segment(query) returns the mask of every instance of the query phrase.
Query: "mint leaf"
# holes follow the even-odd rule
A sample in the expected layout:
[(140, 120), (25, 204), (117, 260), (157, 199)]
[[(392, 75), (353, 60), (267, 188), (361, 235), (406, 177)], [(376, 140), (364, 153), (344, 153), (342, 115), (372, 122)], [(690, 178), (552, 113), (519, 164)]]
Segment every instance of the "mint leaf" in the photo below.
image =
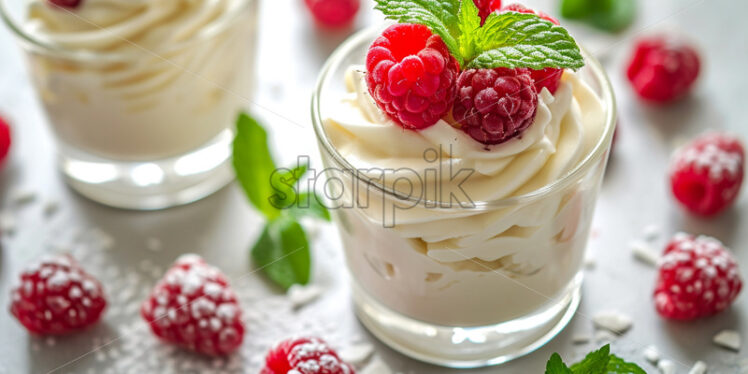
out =
[(271, 220), (279, 216), (280, 212), (272, 205), (271, 198), (275, 192), (270, 185), (271, 177), (276, 168), (268, 147), (266, 132), (258, 122), (245, 113), (241, 113), (238, 118), (236, 124), (237, 133), (233, 142), (233, 165), (238, 179), (248, 198), (255, 208)]
[(561, 5), (561, 13), (562, 17), (572, 19), (580, 19), (586, 17), (590, 14), (593, 7), (590, 0), (562, 0)]
[(563, 17), (570, 19), (575, 19), (584, 21), (593, 26), (606, 31), (615, 32), (621, 31), (632, 23), (636, 15), (636, 1), (632, 0), (563, 0), (561, 4), (561, 13)]
[(585, 359), (571, 366), (571, 370), (573, 374), (607, 374), (607, 367), (610, 360), (610, 346), (609, 344), (596, 351), (592, 352), (585, 357)]
[(460, 34), (457, 40), (458, 41), (459, 55), (461, 59), (468, 60), (474, 57), (476, 45), (476, 32), (481, 26), (481, 19), (479, 15), (479, 11), (472, 0), (470, 1), (462, 1), (458, 15), (459, 22), (458, 27)]
[(554, 353), (551, 357), (547, 363), (545, 374), (572, 374), (572, 372), (566, 365), (558, 353)]
[(523, 67), (534, 69), (541, 69), (549, 67), (578, 69), (585, 65), (579, 48), (575, 41), (563, 27), (557, 26), (532, 14), (526, 14), (515, 12), (492, 13), (487, 19), (483, 27), (479, 29), (476, 37), (478, 49), (484, 51), (477, 56), (468, 64), (468, 68), (489, 68), (506, 67), (510, 68)]
[(271, 174), (270, 183), (272, 188), (275, 192), (271, 197), (271, 202), (274, 207), (278, 209), (285, 209), (289, 208), (295, 204), (297, 200), (297, 193), (296, 184), (306, 172), (309, 166), (305, 164), (304, 165), (300, 165), (293, 169), (278, 169)]
[(310, 278), (311, 259), (308, 241), (302, 226), (291, 215), (283, 215), (275, 219), (267, 222), (262, 234), (251, 250), (251, 254), (257, 266), (275, 283), (287, 290), (294, 284), (307, 284)]
[(330, 214), (327, 208), (322, 203), (321, 197), (312, 192), (310, 193), (305, 193), (299, 194), (296, 204), (291, 209), (289, 213), (297, 218), (310, 217), (321, 219), (327, 221), (331, 220)]
[(622, 359), (612, 354), (608, 363), (607, 368), (606, 374), (647, 374), (642, 368), (635, 364), (626, 362)]
[(457, 39), (459, 35), (458, 25), (459, 21), (457, 16), (460, 5), (460, 0), (376, 0), (377, 5), (374, 7), (383, 13), (387, 19), (395, 20), (400, 23), (412, 23), (425, 25), (429, 28), (436, 34), (440, 36), (451, 52), (458, 60), (461, 65), (463, 63), (458, 56), (460, 56)]

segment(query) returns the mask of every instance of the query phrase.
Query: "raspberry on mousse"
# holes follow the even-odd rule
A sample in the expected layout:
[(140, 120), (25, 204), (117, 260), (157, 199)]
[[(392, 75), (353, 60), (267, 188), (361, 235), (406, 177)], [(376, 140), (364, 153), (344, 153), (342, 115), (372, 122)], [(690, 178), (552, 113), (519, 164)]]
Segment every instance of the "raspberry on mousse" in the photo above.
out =
[(736, 261), (720, 241), (710, 237), (702, 236), (697, 237), (687, 234), (681, 233), (676, 235), (667, 246), (659, 268), (659, 274), (654, 295), (655, 306), (659, 314), (668, 319), (687, 320), (711, 316), (724, 310), (735, 300), (742, 287), (742, 281)]
[(101, 285), (96, 279), (84, 271), (82, 267), (69, 255), (57, 255), (43, 258), (39, 263), (33, 265), (22, 273), (19, 284), (12, 291), (11, 312), (25, 328), (34, 334), (47, 335), (58, 335), (70, 333), (92, 325), (99, 320), (107, 304)]
[(198, 255), (182, 255), (153, 290), (142, 306), (141, 313), (155, 335), (165, 342), (175, 344), (190, 350), (207, 355), (226, 355), (238, 349), (243, 340), (245, 328), (241, 318), (241, 311), (236, 295), (230, 287), (226, 278), (217, 268), (209, 265)]
[(432, 126), (451, 108), (455, 95), (455, 80), (459, 71), (458, 63), (439, 36), (433, 34), (425, 25), (411, 24), (397, 24), (386, 29), (370, 48), (366, 56), (367, 81), (369, 92), (381, 110), (388, 114), (396, 123), (406, 129), (417, 130)]
[(340, 359), (337, 353), (322, 340), (318, 338), (305, 338), (294, 338), (283, 341), (270, 350), (267, 355), (265, 367), (261, 370), (260, 374), (285, 374), (289, 373), (300, 374), (354, 374), (354, 370), (351, 366)]
[(538, 100), (536, 89), (528, 69), (521, 68), (515, 69), (497, 68), (495, 69), (470, 69), (461, 73), (458, 79), (458, 96), (454, 104), (453, 115), (462, 130), (476, 140), (486, 145), (500, 144), (518, 135), (532, 124), (537, 110)]

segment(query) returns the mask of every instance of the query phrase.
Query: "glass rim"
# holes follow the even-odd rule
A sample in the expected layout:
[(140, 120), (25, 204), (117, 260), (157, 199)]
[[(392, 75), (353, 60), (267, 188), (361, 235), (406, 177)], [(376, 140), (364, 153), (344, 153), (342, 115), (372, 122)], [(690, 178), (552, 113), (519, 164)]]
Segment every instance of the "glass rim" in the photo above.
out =
[[(7, 7), (7, 0), (0, 0), (0, 17), (16, 37), (28, 48), (35, 52), (43, 53), (70, 60), (85, 61), (94, 61), (101, 59), (115, 61), (120, 61), (137, 58), (120, 52), (103, 52), (87, 49), (73, 49), (45, 41), (26, 31), (21, 21), (14, 19)], [(247, 9), (259, 0), (242, 0), (241, 5), (236, 8), (229, 17), (217, 24), (203, 29), (193, 37), (179, 43), (169, 45), (162, 50), (147, 50), (153, 53), (165, 54), (211, 38), (225, 30), (241, 18), (242, 11)]]
[[(474, 201), (474, 209), (502, 208), (530, 203), (565, 188), (576, 180), (609, 151), (609, 144), (611, 143), (617, 120), (617, 109), (614, 92), (610, 81), (601, 64), (584, 47), (580, 48), (586, 64), (585, 68), (589, 68), (600, 86), (601, 92), (601, 98), (606, 108), (605, 121), (603, 132), (596, 144), (588, 154), (574, 168), (552, 182), (538, 189), (524, 194), (486, 201)], [(369, 39), (373, 41), (375, 36), (390, 23), (366, 28), (356, 33), (343, 42), (330, 56), (324, 65), (318, 77), (312, 97), (311, 104), (311, 111), (313, 126), (317, 140), (323, 151), (330, 155), (345, 170), (358, 170), (337, 149), (330, 140), (325, 131), (320, 108), (321, 103), (320, 96), (331, 71), (343, 57), (350, 53), (355, 47)], [(355, 173), (354, 177), (386, 195), (391, 196), (399, 200), (413, 202), (419, 204), (442, 204), (443, 202), (424, 199), (403, 194), (395, 189), (384, 185), (362, 173)], [(466, 208), (457, 208), (461, 211)]]

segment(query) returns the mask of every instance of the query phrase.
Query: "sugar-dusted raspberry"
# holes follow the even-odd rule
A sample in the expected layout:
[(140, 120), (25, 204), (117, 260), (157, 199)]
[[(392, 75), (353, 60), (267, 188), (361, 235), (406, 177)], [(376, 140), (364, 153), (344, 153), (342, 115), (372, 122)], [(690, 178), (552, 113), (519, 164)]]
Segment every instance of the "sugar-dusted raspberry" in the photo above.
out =
[(528, 8), (520, 4), (515, 3), (504, 6), (500, 11), (512, 11), (520, 13), (534, 14), (541, 18), (551, 22), (556, 25), (560, 25), (560, 22), (555, 18), (541, 11), (533, 10), (535, 9)]
[(695, 214), (705, 216), (713, 216), (723, 211), (735, 202), (739, 194), (744, 178), (745, 149), (738, 139), (724, 133), (708, 133), (697, 138), (674, 153), (671, 161), (670, 174), (671, 190), (675, 197), (686, 209)]
[(51, 5), (61, 7), (68, 8), (75, 8), (79, 6), (83, 0), (48, 0)]
[(207, 355), (224, 355), (235, 351), (242, 343), (245, 331), (241, 318), (241, 311), (237, 299), (226, 278), (217, 268), (209, 265), (197, 255), (184, 255), (178, 259), (152, 291), (150, 297), (142, 304), (141, 313), (155, 335), (167, 342)]
[(107, 304), (101, 285), (95, 278), (85, 272), (75, 260), (70, 255), (57, 255), (43, 258), (40, 262), (31, 266), (21, 274), (20, 284), (12, 290), (11, 312), (31, 333), (46, 335), (57, 335), (70, 333), (96, 323), (100, 318)]
[(0, 117), (0, 166), (3, 165), (9, 153), (12, 143), (10, 126), (6, 120)]
[(295, 338), (286, 340), (280, 343), (267, 354), (266, 359), (266, 364), (260, 374), (285, 374), (289, 373), (308, 374), (354, 374), (353, 368), (338, 357), (337, 353), (322, 340), (318, 338)]
[(368, 90), (380, 109), (386, 113), (398, 124), (404, 128), (414, 130), (422, 129), (432, 126), (451, 108), (455, 95), (455, 82), (459, 69), (458, 63), (449, 52), (447, 47), (439, 36), (433, 34), (426, 26), (413, 24), (398, 24), (388, 28), (377, 38), (368, 51), (366, 61)]
[(517, 136), (533, 123), (537, 108), (538, 96), (528, 69), (518, 69), (499, 68), (495, 69), (470, 69), (462, 72), (457, 80), (458, 91), (453, 110), (453, 117), (458, 123), (460, 128), (476, 140), (484, 144), (499, 144)]
[(659, 268), (659, 275), (654, 294), (655, 306), (660, 315), (669, 319), (688, 320), (710, 316), (726, 309), (735, 299), (741, 290), (742, 282), (736, 261), (719, 240), (704, 236), (695, 237), (681, 232), (675, 236), (667, 246)]
[(312, 14), (316, 22), (321, 26), (331, 28), (340, 28), (350, 25), (358, 11), (360, 7), (360, 0), (305, 0), (306, 5)]
[(490, 14), (501, 9), (502, 5), (502, 0), (474, 0), (475, 5), (479, 10), (479, 15), (481, 19), (481, 24), (485, 23), (485, 21)]
[(643, 39), (637, 42), (635, 50), (627, 69), (627, 76), (637, 94), (643, 99), (655, 103), (667, 103), (675, 100), (685, 95), (693, 86), (700, 72), (700, 59), (695, 49), (688, 45), (663, 36), (656, 36)]

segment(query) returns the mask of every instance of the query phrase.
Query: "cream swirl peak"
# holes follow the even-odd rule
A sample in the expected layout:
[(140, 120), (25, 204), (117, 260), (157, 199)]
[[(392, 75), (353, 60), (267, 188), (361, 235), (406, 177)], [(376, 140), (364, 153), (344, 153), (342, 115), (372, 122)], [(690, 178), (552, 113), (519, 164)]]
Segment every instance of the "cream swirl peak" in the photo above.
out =
[(68, 48), (114, 51), (129, 50), (143, 48), (149, 49), (166, 47), (190, 40), (210, 26), (224, 21), (247, 1), (241, 0), (84, 0), (76, 8), (65, 8), (52, 5), (46, 0), (30, 0), (29, 9), (29, 25), (33, 34), (40, 39)]

